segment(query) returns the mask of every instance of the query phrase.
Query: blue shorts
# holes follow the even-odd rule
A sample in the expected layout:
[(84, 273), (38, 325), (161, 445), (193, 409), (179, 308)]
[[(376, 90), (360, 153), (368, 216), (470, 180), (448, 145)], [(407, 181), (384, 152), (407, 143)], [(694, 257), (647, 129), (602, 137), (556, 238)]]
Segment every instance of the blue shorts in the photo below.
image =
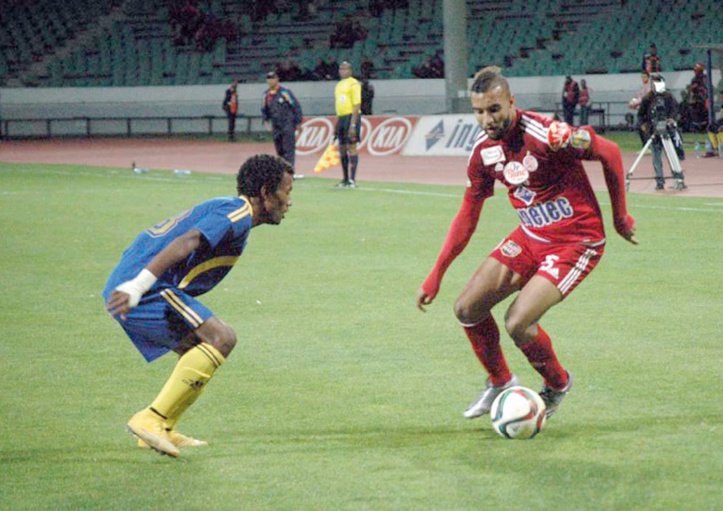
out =
[[(214, 316), (213, 312), (191, 295), (177, 289), (168, 287), (155, 289), (143, 296), (138, 306), (132, 309), (127, 315), (125, 321), (118, 316), (114, 316), (136, 347), (148, 362), (152, 361), (177, 348), (183, 339), (190, 333), (196, 330), (206, 321)], [(103, 293), (106, 303), (110, 295), (112, 289), (106, 288)]]

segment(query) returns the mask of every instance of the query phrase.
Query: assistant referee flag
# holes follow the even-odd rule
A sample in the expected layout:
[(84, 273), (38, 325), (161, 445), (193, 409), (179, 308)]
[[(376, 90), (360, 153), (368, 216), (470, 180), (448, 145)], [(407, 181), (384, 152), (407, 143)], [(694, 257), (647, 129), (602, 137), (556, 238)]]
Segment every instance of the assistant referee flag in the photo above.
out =
[(340, 164), (340, 157), (338, 149), (335, 143), (331, 142), (327, 147), (322, 155), (318, 161), (314, 169), (314, 173), (319, 173), (332, 167)]

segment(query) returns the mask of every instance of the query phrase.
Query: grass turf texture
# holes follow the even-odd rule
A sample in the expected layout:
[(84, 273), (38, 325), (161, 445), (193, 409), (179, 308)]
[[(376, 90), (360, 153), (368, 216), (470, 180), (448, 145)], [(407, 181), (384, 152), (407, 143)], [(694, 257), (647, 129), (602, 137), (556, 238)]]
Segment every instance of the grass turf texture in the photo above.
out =
[[(515, 224), (514, 213), (501, 193), (487, 202), (478, 233), (448, 273), (437, 300), (424, 315), (414, 307), (415, 293), (437, 254), (462, 192), (458, 187), (364, 183), (359, 190), (336, 190), (332, 179), (313, 178), (295, 182), (292, 208), (281, 227), (257, 227), (235, 270), (203, 300), (238, 332), (239, 346), (180, 424), (181, 431), (210, 441), (207, 448), (185, 449), (179, 462), (138, 449), (123, 429), (127, 418), (154, 398), (176, 361), (172, 354), (148, 366), (104, 310), (99, 292), (122, 251), (139, 231), (206, 198), (234, 193), (233, 176), (193, 174), (182, 178), (158, 171), (139, 176), (127, 171), (84, 167), (0, 164), (3, 290), (0, 296), (0, 467), (0, 509), (338, 510), (591, 509), (713, 509), (720, 506), (723, 459), (719, 375), (721, 318), (720, 261), (723, 213), (721, 200), (632, 194), (628, 202), (638, 222), (640, 246), (632, 247), (610, 231), (606, 256), (586, 282), (542, 320), (564, 364), (574, 373), (577, 386), (534, 441), (507, 441), (498, 437), (487, 419), (466, 422), (460, 414), (482, 388), (484, 376), (451, 312), (452, 301), (478, 263)], [(511, 366), (525, 385), (537, 389), (541, 381), (505, 334), (502, 341)], [(599, 196), (610, 227), (609, 200)]]
[[(643, 148), (638, 134), (630, 131), (608, 130), (600, 133), (605, 137), (619, 145), (622, 151), (637, 153)], [(708, 138), (706, 133), (684, 133), (680, 132), (683, 142), (683, 146), (686, 152), (686, 158), (695, 158), (694, 147), (696, 141), (701, 144), (701, 153), (705, 153), (705, 145)]]

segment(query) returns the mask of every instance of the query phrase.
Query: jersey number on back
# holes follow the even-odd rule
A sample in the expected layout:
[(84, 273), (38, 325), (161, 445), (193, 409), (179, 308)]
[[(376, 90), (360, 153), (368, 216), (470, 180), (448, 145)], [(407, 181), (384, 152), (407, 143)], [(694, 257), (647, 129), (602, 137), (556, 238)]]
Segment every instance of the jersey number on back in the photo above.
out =
[(179, 222), (185, 218), (191, 213), (192, 209), (188, 209), (190, 210), (185, 211), (158, 224), (157, 224), (146, 230), (146, 233), (153, 238), (157, 238), (162, 236), (166, 234), (174, 228)]

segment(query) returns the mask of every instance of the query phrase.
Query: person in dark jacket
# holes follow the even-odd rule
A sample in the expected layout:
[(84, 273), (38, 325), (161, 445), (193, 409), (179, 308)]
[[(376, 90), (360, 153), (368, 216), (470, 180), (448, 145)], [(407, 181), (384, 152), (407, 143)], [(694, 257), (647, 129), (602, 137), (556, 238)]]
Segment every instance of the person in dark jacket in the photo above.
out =
[[(275, 148), (277, 155), (289, 162), (293, 167), (295, 166), (296, 136), (302, 121), (302, 107), (290, 89), (280, 85), (278, 74), (274, 71), (269, 71), (265, 77), (269, 88), (265, 91), (261, 110), (262, 118), (267, 130), (271, 131)], [(297, 179), (303, 177), (303, 174), (295, 175)]]
[(222, 104), (222, 107), (228, 118), (228, 137), (229, 141), (233, 141), (235, 138), (235, 127), (238, 108), (238, 97), (237, 92), (238, 80), (233, 79), (230, 86), (226, 89), (224, 100)]
[(375, 93), (374, 87), (369, 81), (368, 77), (363, 77), (361, 83), (361, 111), (362, 115), (373, 115), (373, 101)]

